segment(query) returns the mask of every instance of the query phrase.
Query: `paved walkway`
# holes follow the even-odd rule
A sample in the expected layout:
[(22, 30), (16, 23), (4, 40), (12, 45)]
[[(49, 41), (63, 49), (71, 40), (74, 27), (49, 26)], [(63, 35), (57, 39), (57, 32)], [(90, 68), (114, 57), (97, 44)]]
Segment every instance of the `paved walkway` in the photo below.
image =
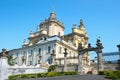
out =
[(51, 77), (43, 78), (29, 79), (22, 79), (25, 80), (111, 80), (109, 79), (104, 78), (104, 76), (100, 75), (70, 75), (72, 76), (67, 76), (55, 77)]

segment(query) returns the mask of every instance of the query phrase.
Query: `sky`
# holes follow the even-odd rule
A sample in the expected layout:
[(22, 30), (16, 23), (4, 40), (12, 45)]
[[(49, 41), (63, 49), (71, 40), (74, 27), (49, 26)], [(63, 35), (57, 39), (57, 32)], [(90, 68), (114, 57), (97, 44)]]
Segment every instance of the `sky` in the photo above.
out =
[(40, 20), (44, 20), (49, 17), (51, 11), (52, 11), (53, 8), (56, 14), (57, 18), (57, 19), (64, 23), (65, 30), (65, 34), (67, 34), (71, 33), (72, 29), (72, 25), (75, 24), (79, 25), (80, 21), (80, 19), (83, 19), (86, 31), (88, 35), (89, 39), (89, 41), (88, 42), (92, 44), (93, 48), (94, 46), (95, 48), (96, 40), (100, 35), (101, 43), (102, 41), (104, 47), (103, 52), (111, 52), (118, 51), (116, 45), (120, 44), (120, 0), (0, 0), (0, 53), (2, 48), (7, 48), (5, 49), (9, 50), (17, 48), (21, 48), (23, 43), (24, 39), (26, 39), (30, 36), (29, 35), (31, 29), (34, 33), (36, 30), (37, 25), (42, 21)]

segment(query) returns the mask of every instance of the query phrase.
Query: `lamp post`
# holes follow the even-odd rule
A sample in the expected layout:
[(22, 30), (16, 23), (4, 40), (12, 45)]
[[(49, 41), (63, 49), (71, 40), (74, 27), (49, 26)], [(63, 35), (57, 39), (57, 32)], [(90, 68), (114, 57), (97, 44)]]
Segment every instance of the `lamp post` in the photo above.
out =
[(51, 57), (51, 64), (53, 64), (54, 66), (55, 62), (55, 55), (56, 57), (55, 52), (56, 51), (52, 50)]
[(39, 64), (41, 64), (41, 60), (42, 56), (40, 53), (39, 58)]
[(67, 62), (66, 64), (67, 60), (67, 56), (68, 52), (67, 54), (67, 48), (63, 49), (65, 50), (64, 55), (64, 72), (67, 71)]
[(119, 52), (119, 61), (120, 59), (120, 44), (118, 45), (117, 45)]
[(119, 68), (120, 70), (120, 44), (118, 45), (117, 45), (119, 52), (119, 59), (118, 60)]

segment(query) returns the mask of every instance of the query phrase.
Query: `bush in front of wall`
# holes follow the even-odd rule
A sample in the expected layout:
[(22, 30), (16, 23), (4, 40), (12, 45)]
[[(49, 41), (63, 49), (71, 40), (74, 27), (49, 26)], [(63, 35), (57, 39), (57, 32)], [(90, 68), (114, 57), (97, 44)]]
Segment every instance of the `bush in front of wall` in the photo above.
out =
[(100, 70), (99, 75), (105, 75), (106, 77), (106, 78), (119, 80), (120, 78), (120, 70), (115, 70), (117, 71), (101, 71)]
[(48, 72), (56, 71), (55, 70), (57, 66), (58, 65), (51, 65), (50, 67), (49, 65)]
[(101, 71), (100, 70), (99, 75), (106, 75), (107, 73), (107, 71)]
[(77, 74), (77, 72), (64, 72), (65, 75), (73, 75)]
[(52, 72), (42, 73), (28, 74), (15, 75), (9, 76), (8, 80), (16, 80), (28, 78), (36, 78), (49, 77), (59, 76), (72, 75), (77, 75), (77, 72), (71, 71), (73, 72)]
[(47, 77), (50, 77), (57, 76), (57, 72), (49, 72), (47, 75)]

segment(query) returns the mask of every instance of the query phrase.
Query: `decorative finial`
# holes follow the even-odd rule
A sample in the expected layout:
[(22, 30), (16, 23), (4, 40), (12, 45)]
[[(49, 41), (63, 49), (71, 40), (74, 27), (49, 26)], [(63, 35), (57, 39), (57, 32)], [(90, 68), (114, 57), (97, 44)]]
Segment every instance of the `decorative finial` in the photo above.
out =
[(6, 52), (6, 49), (4, 48), (3, 47), (2, 52)]
[(51, 20), (56, 19), (56, 15), (54, 11), (54, 9), (52, 9), (52, 13), (51, 11), (49, 19)]
[(98, 38), (100, 41), (100, 36)]
[(32, 34), (32, 30), (30, 30), (30, 34)]
[(89, 42), (88, 47), (89, 48), (91, 48), (91, 44)]
[(24, 39), (23, 44), (26, 45), (27, 44), (26, 39)]
[(73, 28), (76, 28), (76, 24), (73, 24)]
[(26, 41), (26, 39), (24, 39), (24, 44)]
[(83, 26), (83, 21), (84, 20), (80, 19), (80, 26)]
[(52, 6), (52, 12), (50, 13), (54, 13), (54, 6)]
[(84, 23), (83, 25), (83, 21), (84, 20), (80, 19), (80, 25), (79, 27), (81, 30), (85, 30)]
[(38, 24), (37, 27), (36, 31), (39, 31), (40, 29)]
[(103, 47), (100, 39), (97, 39), (96, 44), (97, 47), (102, 49)]

